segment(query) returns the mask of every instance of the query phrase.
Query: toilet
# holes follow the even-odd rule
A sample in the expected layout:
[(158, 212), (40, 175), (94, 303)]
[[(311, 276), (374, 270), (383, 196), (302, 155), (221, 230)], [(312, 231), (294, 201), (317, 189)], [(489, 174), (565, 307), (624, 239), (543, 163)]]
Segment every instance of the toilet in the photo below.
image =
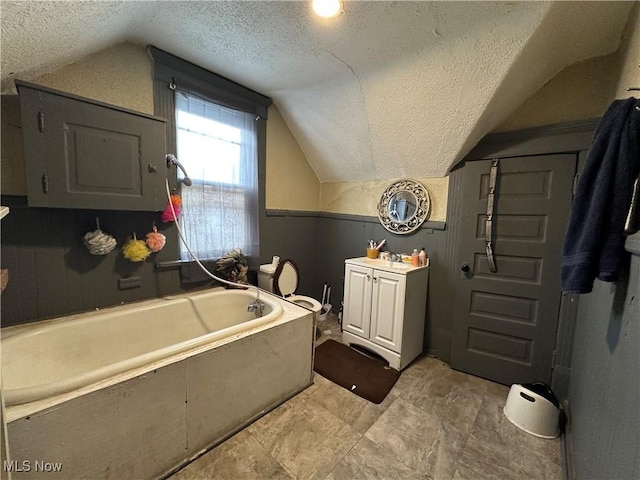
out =
[(314, 324), (322, 308), (321, 303), (311, 297), (300, 295), (295, 295), (298, 285), (298, 270), (296, 265), (291, 259), (286, 259), (279, 262), (276, 266), (272, 264), (261, 265), (258, 274), (258, 286), (263, 289), (273, 293), (309, 310), (314, 312)]

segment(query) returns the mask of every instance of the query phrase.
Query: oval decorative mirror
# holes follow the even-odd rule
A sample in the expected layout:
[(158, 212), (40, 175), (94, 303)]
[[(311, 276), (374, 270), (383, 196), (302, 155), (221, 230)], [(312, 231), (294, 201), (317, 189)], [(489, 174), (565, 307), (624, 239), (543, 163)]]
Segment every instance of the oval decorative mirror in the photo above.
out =
[(431, 204), (429, 195), (425, 187), (417, 181), (409, 180), (399, 180), (388, 187), (383, 193), (378, 206), (378, 214), (380, 221), (384, 228), (393, 233), (400, 234), (406, 234), (415, 231), (429, 216)]

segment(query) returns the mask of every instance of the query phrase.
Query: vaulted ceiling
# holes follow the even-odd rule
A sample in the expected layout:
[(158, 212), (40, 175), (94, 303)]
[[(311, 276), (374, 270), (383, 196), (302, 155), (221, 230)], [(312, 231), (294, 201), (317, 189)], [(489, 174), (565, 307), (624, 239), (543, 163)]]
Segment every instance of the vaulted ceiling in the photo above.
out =
[(343, 14), (331, 21), (313, 17), (307, 1), (71, 1), (2, 1), (0, 5), (1, 27), (1, 70), (3, 91), (10, 89), (12, 78), (29, 80), (118, 43), (128, 41), (144, 45), (148, 43), (272, 97), (321, 182), (441, 177), (487, 133), (509, 117), (523, 102), (567, 65), (617, 50), (632, 2), (511, 2), (346, 1)]

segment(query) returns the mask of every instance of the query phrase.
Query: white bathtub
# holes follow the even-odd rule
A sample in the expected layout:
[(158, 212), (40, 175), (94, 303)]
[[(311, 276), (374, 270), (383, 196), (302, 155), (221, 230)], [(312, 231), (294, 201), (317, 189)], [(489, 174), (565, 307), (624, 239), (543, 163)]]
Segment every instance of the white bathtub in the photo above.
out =
[[(163, 478), (310, 385), (313, 377), (312, 363), (314, 332), (313, 313), (263, 291), (259, 299), (268, 306), (260, 319), (246, 309), (256, 296), (252, 291), (216, 289), (212, 291), (156, 300), (27, 325), (2, 328), (1, 350), (2, 366), (2, 395), (7, 407), (5, 411), (13, 478), (73, 479), (78, 478)], [(20, 466), (47, 463), (62, 464), (60, 472), (21, 471)]]
[(59, 395), (156, 361), (270, 322), (280, 317), (283, 311), (281, 304), (273, 297), (261, 296), (261, 300), (266, 306), (262, 316), (258, 318), (246, 308), (256, 297), (255, 293), (241, 290), (220, 290), (126, 308), (111, 309), (103, 312), (50, 323), (44, 326), (2, 339), (1, 345), (3, 394), (6, 406), (21, 404)]

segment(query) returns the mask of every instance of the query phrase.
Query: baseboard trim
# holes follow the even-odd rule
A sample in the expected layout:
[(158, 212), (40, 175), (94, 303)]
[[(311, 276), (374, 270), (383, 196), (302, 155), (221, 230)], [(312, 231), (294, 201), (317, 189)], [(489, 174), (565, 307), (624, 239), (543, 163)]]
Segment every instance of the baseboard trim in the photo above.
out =
[(562, 458), (563, 480), (577, 480), (575, 469), (575, 464), (573, 452), (573, 443), (571, 423), (571, 418), (568, 399), (564, 399), (561, 404), (561, 409), (563, 428), (563, 433), (561, 437), (561, 448)]
[(569, 386), (571, 371), (572, 368), (560, 365), (555, 365), (552, 374), (551, 386), (552, 390), (558, 399), (562, 401), (568, 397)]

